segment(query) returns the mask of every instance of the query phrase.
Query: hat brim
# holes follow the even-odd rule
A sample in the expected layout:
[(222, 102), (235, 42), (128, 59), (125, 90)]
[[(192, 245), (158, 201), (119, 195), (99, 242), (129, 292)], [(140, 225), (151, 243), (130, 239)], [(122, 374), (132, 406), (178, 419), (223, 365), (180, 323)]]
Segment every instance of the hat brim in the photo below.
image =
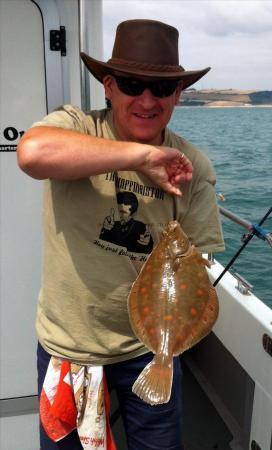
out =
[(183, 81), (182, 90), (184, 90), (195, 83), (203, 77), (210, 69), (210, 67), (201, 70), (189, 71), (182, 70), (182, 68), (178, 71), (172, 72), (166, 71), (162, 72), (158, 72), (153, 70), (144, 70), (126, 66), (125, 68), (119, 65), (116, 65), (108, 62), (106, 63), (97, 60), (82, 52), (81, 51), (80, 56), (84, 63), (87, 68), (98, 81), (102, 83), (105, 76), (111, 74), (115, 72), (147, 78), (158, 79), (175, 79)]

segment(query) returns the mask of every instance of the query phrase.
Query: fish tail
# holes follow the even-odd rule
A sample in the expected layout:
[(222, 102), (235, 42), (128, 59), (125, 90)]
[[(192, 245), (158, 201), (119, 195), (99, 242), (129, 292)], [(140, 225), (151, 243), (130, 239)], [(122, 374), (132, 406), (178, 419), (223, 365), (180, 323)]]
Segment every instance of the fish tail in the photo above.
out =
[(144, 401), (152, 405), (167, 403), (170, 399), (171, 393), (173, 374), (173, 358), (164, 358), (160, 355), (155, 355), (153, 359), (143, 370), (138, 377), (133, 385), (132, 390), (134, 393)]

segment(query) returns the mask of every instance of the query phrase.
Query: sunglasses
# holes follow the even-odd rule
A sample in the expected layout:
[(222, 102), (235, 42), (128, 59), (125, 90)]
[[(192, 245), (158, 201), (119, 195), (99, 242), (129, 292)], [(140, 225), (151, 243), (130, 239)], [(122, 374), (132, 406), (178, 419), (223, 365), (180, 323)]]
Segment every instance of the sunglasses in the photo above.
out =
[(178, 85), (178, 80), (167, 80), (145, 81), (141, 80), (127, 77), (114, 76), (118, 87), (121, 92), (129, 96), (138, 96), (142, 94), (145, 89), (149, 89), (153, 96), (160, 98), (164, 98), (172, 95), (175, 91)]

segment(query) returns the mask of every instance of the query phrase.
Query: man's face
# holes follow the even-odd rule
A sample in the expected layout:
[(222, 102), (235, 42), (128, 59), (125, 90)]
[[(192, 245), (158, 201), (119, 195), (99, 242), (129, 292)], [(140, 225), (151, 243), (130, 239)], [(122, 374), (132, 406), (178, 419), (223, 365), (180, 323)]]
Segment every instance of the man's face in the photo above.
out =
[(161, 98), (153, 96), (149, 89), (145, 89), (142, 94), (134, 97), (127, 95), (120, 91), (113, 76), (109, 75), (103, 79), (106, 97), (111, 101), (112, 107), (114, 124), (117, 132), (120, 139), (124, 140), (156, 145), (161, 145), (163, 141), (163, 132), (171, 117), (173, 110), (179, 99), (181, 91), (181, 86), (177, 87), (173, 94), (167, 97)]
[(120, 221), (122, 224), (128, 222), (130, 219), (132, 215), (131, 210), (131, 206), (130, 204), (126, 204), (123, 203), (119, 204), (119, 209)]

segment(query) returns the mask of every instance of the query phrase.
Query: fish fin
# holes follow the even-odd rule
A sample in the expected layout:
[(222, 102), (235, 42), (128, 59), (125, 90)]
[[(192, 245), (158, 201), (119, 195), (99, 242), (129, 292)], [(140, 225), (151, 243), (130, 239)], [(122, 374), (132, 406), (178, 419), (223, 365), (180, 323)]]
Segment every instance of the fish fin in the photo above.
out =
[(167, 359), (163, 361), (161, 355), (156, 355), (153, 359), (143, 370), (138, 377), (133, 385), (132, 390), (135, 394), (148, 404), (153, 405), (166, 403), (170, 400), (171, 393), (173, 374), (173, 359)]
[(206, 267), (210, 268), (211, 266), (211, 265), (210, 261), (206, 258), (205, 258), (200, 254), (195, 251), (194, 255), (196, 259), (196, 263), (197, 262), (201, 265), (205, 267)]
[(202, 258), (202, 265), (207, 267), (210, 268), (211, 266), (211, 265), (210, 261), (205, 258)]

